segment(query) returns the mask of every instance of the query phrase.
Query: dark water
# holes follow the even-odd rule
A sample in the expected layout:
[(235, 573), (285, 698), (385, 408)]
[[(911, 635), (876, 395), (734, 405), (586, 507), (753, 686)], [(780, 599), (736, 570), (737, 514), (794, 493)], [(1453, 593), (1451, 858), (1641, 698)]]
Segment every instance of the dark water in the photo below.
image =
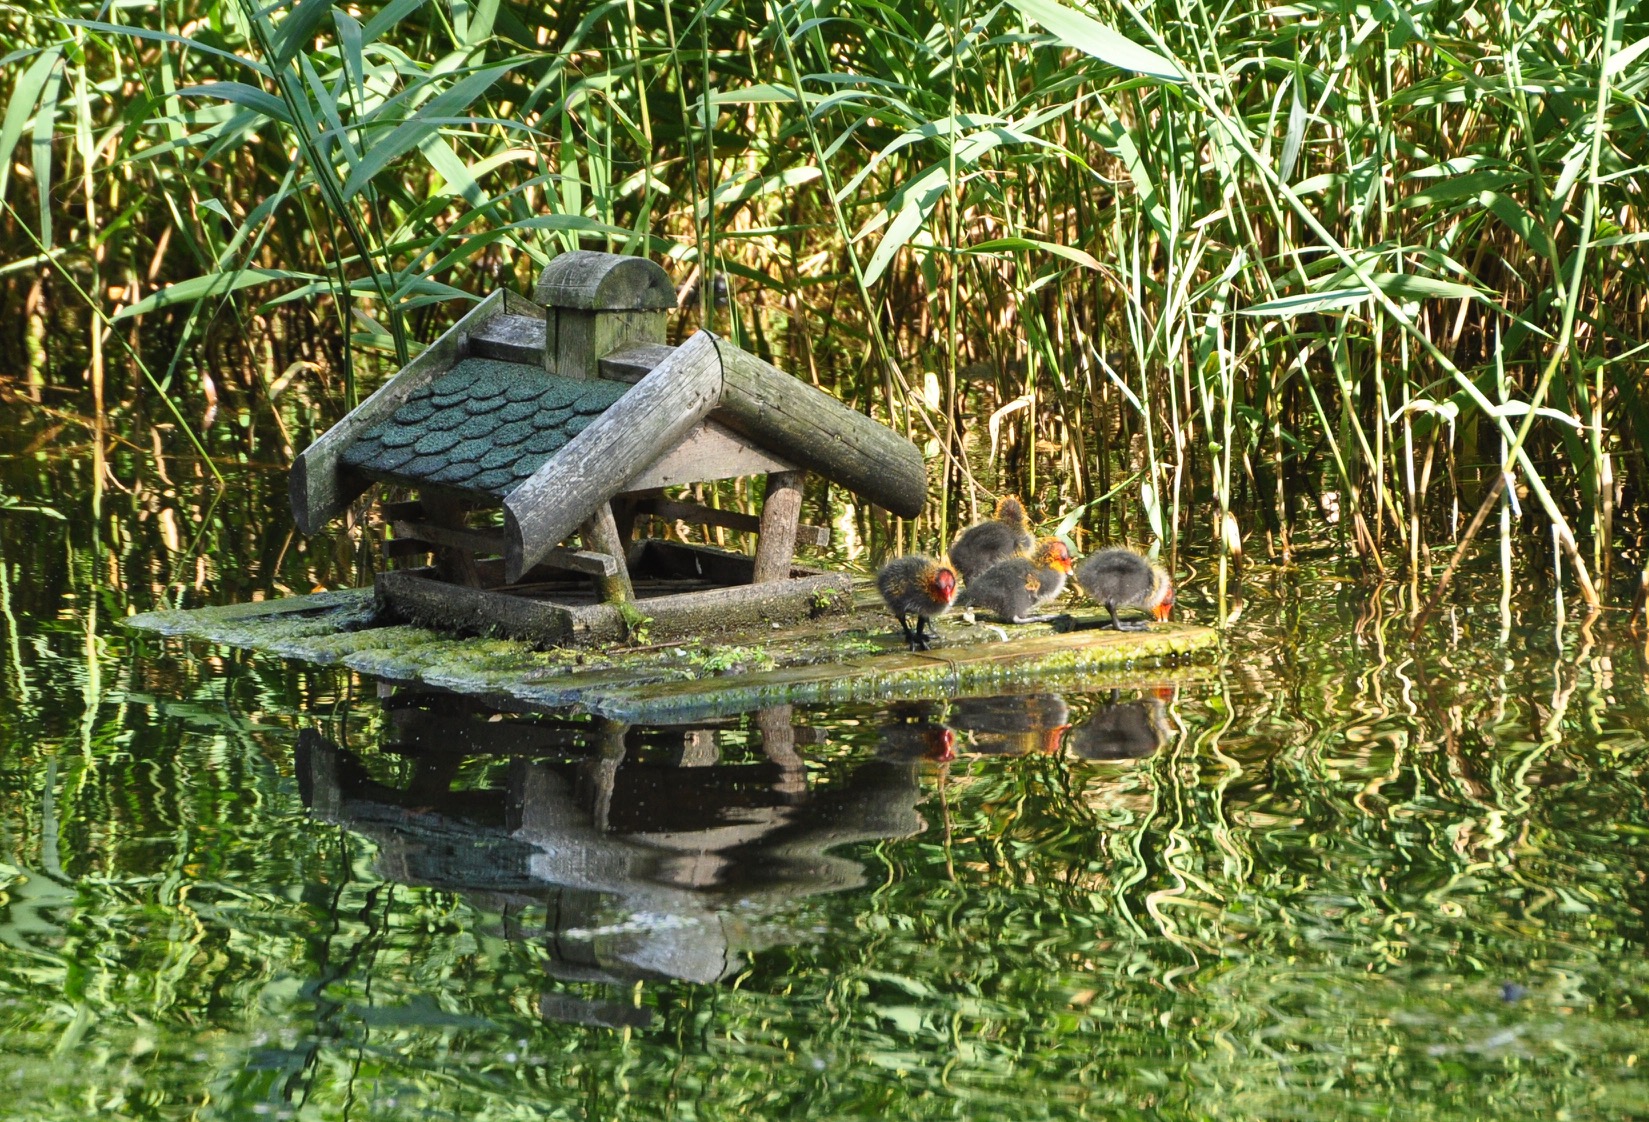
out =
[[(511, 713), (240, 653), (137, 641), (117, 626), (128, 611), (307, 590), (347, 579), (350, 547), (291, 539), (279, 474), (243, 467), (219, 498), (184, 464), (157, 471), (136, 451), (116, 454), (100, 489), (89, 457), (6, 461), (0, 527), (5, 615), (0, 756), (0, 1117), (25, 1119), (792, 1118), (1624, 1118), (1649, 1116), (1645, 905), (1649, 903), (1645, 661), (1616, 622), (1559, 631), (1534, 577), (1505, 635), (1487, 574), (1473, 574), (1420, 643), (1408, 643), (1403, 589), (1356, 586), (1324, 566), (1250, 572), (1243, 611), (1217, 670), (1188, 685), (882, 708), (774, 710), (704, 727), (615, 727), (568, 715)], [(1207, 590), (1194, 581), (1179, 600), (1192, 618), (1212, 618)]]

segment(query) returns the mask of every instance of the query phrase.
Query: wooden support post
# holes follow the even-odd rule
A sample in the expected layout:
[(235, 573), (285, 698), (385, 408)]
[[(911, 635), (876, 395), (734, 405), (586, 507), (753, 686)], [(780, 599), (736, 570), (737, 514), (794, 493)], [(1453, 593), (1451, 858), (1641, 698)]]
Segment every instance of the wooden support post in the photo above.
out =
[(779, 767), (782, 773), (774, 789), (785, 796), (799, 796), (807, 792), (805, 762), (795, 749), (796, 730), (793, 724), (793, 705), (778, 705), (755, 710), (754, 723), (760, 733), (763, 752), (769, 761)]
[(598, 724), (599, 757), (591, 766), (594, 794), (592, 813), (593, 825), (598, 832), (605, 833), (608, 829), (612, 798), (616, 783), (616, 774), (626, 755), (626, 735), (630, 726), (625, 722), (601, 718)]
[(793, 559), (803, 493), (804, 471), (770, 472), (767, 476), (767, 490), (762, 509), (752, 583), (759, 584), (789, 579)]
[[(438, 568), (443, 578), (451, 583), (470, 588), (484, 587), (471, 545), (457, 544), (465, 539), (461, 535), (454, 538), (451, 544), (433, 542)], [(444, 527), (454, 531), (465, 531), (465, 511), (461, 501), (449, 495), (438, 492), (426, 492), (419, 497), (426, 516), (435, 526), (424, 528)]]
[(588, 522), (581, 527), (580, 532), (586, 549), (611, 556), (616, 564), (615, 573), (595, 577), (596, 588), (603, 601), (610, 603), (633, 601), (635, 596), (626, 561), (625, 544), (618, 531), (610, 502), (601, 502)]

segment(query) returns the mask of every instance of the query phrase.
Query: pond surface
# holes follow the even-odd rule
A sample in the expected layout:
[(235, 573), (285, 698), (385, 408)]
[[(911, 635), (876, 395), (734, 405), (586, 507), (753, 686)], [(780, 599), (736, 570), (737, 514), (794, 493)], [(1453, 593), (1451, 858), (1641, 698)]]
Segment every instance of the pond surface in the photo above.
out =
[[(0, 470), (0, 600), (5, 608), (0, 770), (0, 1117), (27, 1119), (791, 1118), (1420, 1119), (1648, 1118), (1649, 1006), (1645, 660), (1615, 614), (1590, 630), (1558, 626), (1536, 575), (1503, 632), (1493, 571), (1471, 573), (1419, 642), (1409, 642), (1404, 588), (1358, 586), (1328, 565), (1249, 569), (1244, 604), (1216, 673), (1177, 687), (1143, 674), (1137, 689), (856, 708), (769, 710), (702, 726), (613, 726), (571, 714), (492, 713), (470, 702), (237, 652), (140, 640), (117, 625), (131, 611), (301, 592), (348, 581), (349, 546), (292, 539), (280, 472), (243, 466), (219, 494), (193, 468), (134, 451), (113, 456), (100, 488), (91, 459), (13, 454)], [(1211, 594), (1194, 578), (1179, 597), (1187, 618), (1213, 621)]]

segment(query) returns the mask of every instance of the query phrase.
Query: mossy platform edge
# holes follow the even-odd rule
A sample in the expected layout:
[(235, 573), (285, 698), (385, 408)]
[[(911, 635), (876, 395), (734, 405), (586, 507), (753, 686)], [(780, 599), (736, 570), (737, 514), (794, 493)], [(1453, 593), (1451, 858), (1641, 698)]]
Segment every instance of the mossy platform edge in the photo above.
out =
[(1037, 689), (1096, 689), (1206, 677), (1206, 665), (1220, 640), (1213, 629), (1185, 623), (1153, 624), (1149, 631), (1118, 632), (1100, 629), (1094, 612), (1075, 612), (1059, 630), (1046, 624), (1009, 627), (949, 618), (941, 622), (941, 641), (929, 652), (909, 653), (885, 614), (863, 612), (762, 631), (729, 632), (706, 639), (612, 647), (600, 651), (537, 650), (513, 640), (455, 636), (408, 625), (379, 626), (371, 589), (349, 589), (232, 606), (154, 612), (128, 617), (123, 623), (133, 630), (242, 648), (387, 678), (549, 707), (573, 706), (621, 720), (687, 720), (731, 714), (772, 705), (906, 700)]

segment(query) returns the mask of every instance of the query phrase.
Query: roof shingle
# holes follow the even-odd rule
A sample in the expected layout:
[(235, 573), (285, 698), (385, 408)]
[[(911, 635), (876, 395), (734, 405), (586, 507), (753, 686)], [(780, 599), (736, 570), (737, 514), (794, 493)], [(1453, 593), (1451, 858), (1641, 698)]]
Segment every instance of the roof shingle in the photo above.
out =
[(623, 383), (556, 378), (536, 366), (469, 357), (415, 392), (387, 419), (369, 429), (341, 455), (344, 463), (372, 476), (412, 485), (437, 484), (502, 498), (609, 408), (629, 387)]

